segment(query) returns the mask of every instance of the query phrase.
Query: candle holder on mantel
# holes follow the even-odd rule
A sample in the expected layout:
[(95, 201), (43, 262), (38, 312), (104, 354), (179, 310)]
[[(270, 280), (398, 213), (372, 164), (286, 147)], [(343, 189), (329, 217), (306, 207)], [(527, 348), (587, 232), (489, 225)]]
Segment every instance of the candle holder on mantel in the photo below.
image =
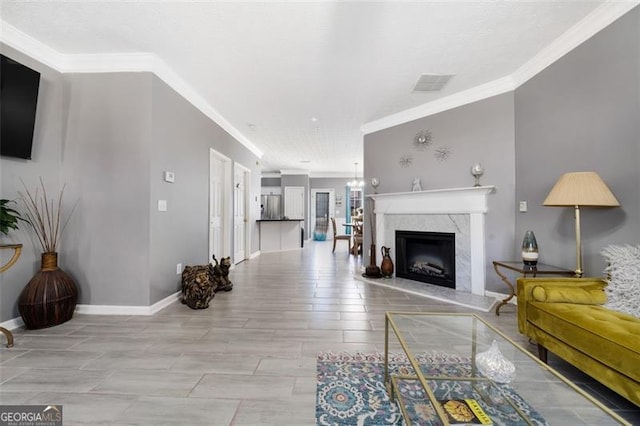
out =
[(374, 194), (377, 194), (377, 189), (380, 183), (379, 179), (375, 177), (374, 176), (371, 180), (371, 185), (374, 190)]
[(474, 176), (475, 180), (475, 182), (474, 187), (478, 187), (481, 186), (480, 182), (480, 178), (484, 173), (484, 169), (482, 165), (483, 164), (477, 163), (472, 166), (470, 171), (473, 176)]

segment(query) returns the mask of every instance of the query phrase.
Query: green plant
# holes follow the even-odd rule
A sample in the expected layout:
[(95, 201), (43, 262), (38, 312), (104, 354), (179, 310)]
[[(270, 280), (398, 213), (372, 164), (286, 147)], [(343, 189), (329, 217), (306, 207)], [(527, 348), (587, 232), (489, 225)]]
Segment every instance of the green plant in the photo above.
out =
[(8, 204), (15, 202), (13, 200), (1, 199), (0, 202), (0, 233), (6, 236), (11, 229), (16, 230), (18, 229), (18, 220), (24, 220), (17, 211), (9, 207), (8, 208)]
[(24, 192), (20, 191), (18, 193), (20, 199), (24, 207), (25, 221), (31, 225), (44, 252), (56, 252), (58, 247), (61, 235), (69, 220), (75, 206), (71, 210), (63, 222), (62, 202), (64, 193), (64, 185), (56, 200), (48, 197), (43, 181), (40, 178), (40, 188), (36, 187), (35, 191), (31, 192), (22, 181)]

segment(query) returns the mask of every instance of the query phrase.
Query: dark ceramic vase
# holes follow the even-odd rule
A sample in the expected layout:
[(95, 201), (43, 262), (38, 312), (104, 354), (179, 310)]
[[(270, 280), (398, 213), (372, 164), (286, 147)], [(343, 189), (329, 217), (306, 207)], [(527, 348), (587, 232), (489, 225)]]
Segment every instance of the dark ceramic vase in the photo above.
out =
[(78, 295), (76, 285), (71, 277), (57, 266), (57, 253), (53, 252), (42, 253), (41, 268), (25, 287), (19, 296), (19, 311), (26, 327), (30, 329), (41, 329), (61, 324), (72, 318), (77, 303)]
[(390, 248), (385, 247), (381, 247), (382, 259), (381, 267), (380, 267), (382, 275), (387, 278), (392, 277), (394, 270), (394, 265), (389, 253), (390, 253)]

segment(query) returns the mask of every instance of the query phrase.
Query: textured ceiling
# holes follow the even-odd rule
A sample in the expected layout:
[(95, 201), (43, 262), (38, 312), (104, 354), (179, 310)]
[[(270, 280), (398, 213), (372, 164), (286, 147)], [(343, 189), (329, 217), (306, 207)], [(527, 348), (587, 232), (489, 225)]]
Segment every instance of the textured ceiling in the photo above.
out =
[[(313, 173), (332, 172), (354, 173), (354, 162), (362, 163), (362, 125), (369, 122), (508, 76), (599, 6), (603, 1), (543, 1), (307, 2), (84, 1), (2, 1), (0, 11), (2, 21), (63, 55), (153, 53), (163, 61), (237, 130), (263, 152), (263, 170), (306, 169)], [(440, 93), (412, 93), (420, 74), (426, 73), (455, 74)]]

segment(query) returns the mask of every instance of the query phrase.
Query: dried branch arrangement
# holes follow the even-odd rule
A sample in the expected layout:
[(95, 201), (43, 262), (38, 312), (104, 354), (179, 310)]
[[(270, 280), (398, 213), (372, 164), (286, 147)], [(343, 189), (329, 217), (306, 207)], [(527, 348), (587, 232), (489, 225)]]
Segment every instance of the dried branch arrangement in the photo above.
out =
[(63, 231), (68, 223), (75, 206), (71, 210), (63, 222), (62, 204), (65, 186), (63, 186), (56, 200), (48, 197), (42, 178), (40, 178), (40, 187), (36, 187), (35, 191), (31, 192), (21, 180), (25, 191), (18, 191), (18, 195), (24, 208), (24, 216), (26, 221), (31, 225), (44, 252), (56, 252), (59, 245), (61, 235)]

